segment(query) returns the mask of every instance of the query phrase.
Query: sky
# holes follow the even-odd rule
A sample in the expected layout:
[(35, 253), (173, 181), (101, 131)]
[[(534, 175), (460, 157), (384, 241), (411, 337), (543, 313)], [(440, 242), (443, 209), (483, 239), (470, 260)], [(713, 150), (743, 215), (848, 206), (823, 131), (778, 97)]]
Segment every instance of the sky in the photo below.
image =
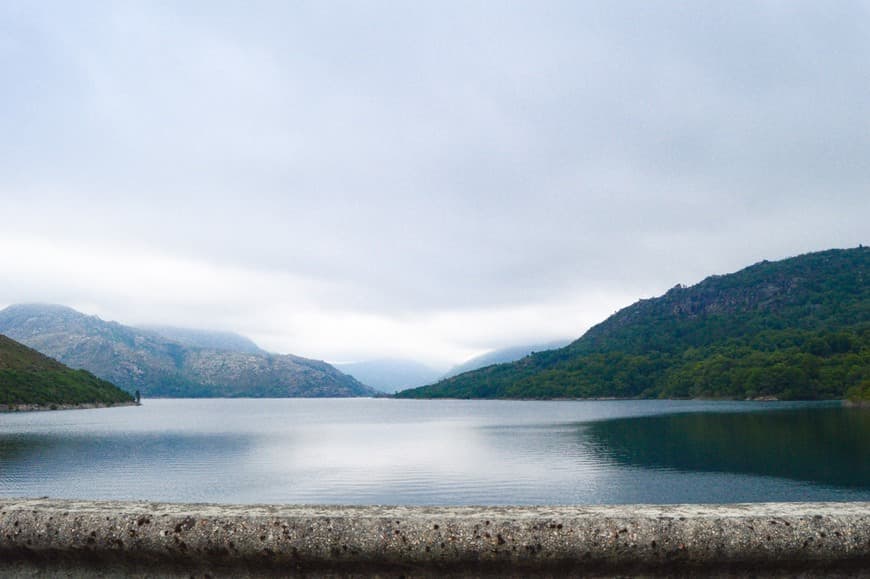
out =
[(491, 349), (575, 336), (632, 302), (763, 260), (870, 242), (870, 2), (750, 1), (337, 1), (1, 1), (0, 6), (0, 306), (25, 302), (59, 303), (114, 321), (236, 331), (269, 350), (343, 363), (385, 357), (414, 359), (442, 368)]

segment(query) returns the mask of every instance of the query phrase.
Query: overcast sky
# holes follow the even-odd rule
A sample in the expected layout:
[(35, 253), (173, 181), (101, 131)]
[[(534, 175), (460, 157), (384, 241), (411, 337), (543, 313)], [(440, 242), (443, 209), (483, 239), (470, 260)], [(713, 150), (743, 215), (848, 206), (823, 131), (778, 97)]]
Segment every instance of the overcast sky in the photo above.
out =
[(619, 308), (705, 276), (810, 251), (870, 243), (870, 2), (775, 1), (585, 2), (434, 1), (65, 2), (0, 0), (0, 304), (52, 301), (128, 324), (156, 323), (238, 331), (270, 350), (339, 362), (399, 356), (445, 366), (492, 348), (578, 335)]

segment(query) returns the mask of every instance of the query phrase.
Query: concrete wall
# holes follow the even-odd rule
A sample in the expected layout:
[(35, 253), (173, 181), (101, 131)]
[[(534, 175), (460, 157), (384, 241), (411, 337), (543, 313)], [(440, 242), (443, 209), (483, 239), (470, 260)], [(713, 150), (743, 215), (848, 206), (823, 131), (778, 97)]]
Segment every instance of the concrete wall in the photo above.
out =
[(0, 574), (30, 575), (36, 570), (88, 575), (94, 572), (227, 575), (383, 573), (387, 576), (491, 575), (680, 574), (745, 572), (870, 575), (870, 503), (792, 503), (710, 506), (706, 505), (559, 507), (436, 507), (245, 506), (39, 500), (0, 500)]

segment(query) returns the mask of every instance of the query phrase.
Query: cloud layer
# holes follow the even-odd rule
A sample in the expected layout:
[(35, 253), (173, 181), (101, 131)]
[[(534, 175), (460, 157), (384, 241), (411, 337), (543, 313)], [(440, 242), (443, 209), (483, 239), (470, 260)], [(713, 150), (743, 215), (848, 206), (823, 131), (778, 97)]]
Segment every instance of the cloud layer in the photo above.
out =
[(492, 347), (581, 334), (589, 325), (638, 298), (758, 261), (868, 242), (870, 163), (870, 33), (868, 4), (793, 2), (714, 3), (266, 2), (5, 3), (0, 12), (0, 213), (0, 303), (52, 300), (125, 322), (167, 323), (241, 331), (271, 349), (338, 361), (405, 355), (443, 366)]

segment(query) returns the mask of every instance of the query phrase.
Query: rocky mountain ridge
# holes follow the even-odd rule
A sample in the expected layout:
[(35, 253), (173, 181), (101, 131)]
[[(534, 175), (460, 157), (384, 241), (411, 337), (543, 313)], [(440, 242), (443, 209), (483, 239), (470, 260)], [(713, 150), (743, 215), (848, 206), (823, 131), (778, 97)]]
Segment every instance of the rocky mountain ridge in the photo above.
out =
[(0, 312), (0, 332), (74, 368), (83, 368), (130, 391), (138, 390), (145, 396), (192, 397), (293, 397), (370, 396), (376, 394), (373, 390), (323, 362), (290, 355), (280, 355), (247, 351), (240, 352), (191, 346), (169, 339), (154, 331), (135, 328), (83, 314), (65, 306), (33, 304), (12, 305)]

